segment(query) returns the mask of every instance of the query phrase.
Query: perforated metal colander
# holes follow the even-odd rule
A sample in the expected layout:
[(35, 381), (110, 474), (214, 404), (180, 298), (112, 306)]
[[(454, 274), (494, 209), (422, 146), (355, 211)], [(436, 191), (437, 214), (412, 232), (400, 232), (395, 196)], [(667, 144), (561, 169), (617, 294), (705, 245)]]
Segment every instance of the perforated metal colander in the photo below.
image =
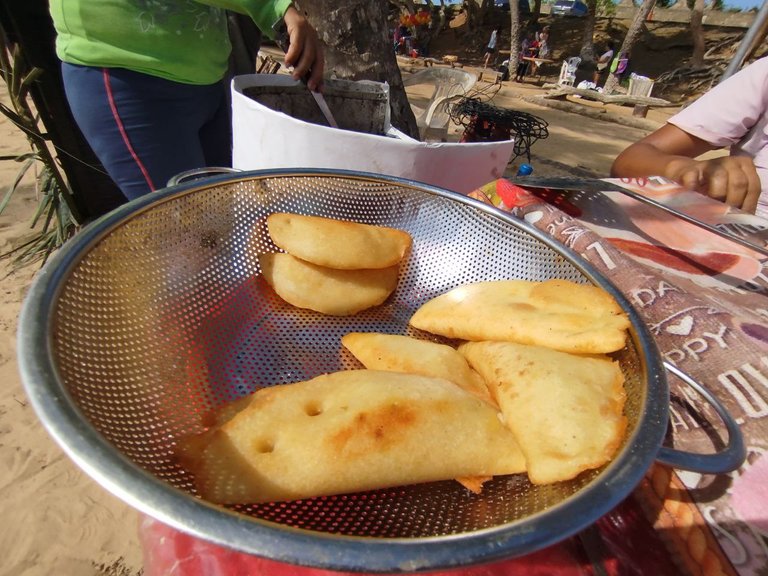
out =
[[(275, 560), (339, 570), (378, 572), (416, 571), (462, 566), (530, 552), (571, 535), (608, 511), (631, 491), (656, 456), (666, 428), (668, 391), (659, 356), (646, 329), (625, 299), (590, 266), (529, 225), (463, 196), (407, 181), (365, 174), (315, 171), (247, 173), (170, 188), (131, 203), (86, 228), (46, 266), (30, 292), (20, 319), (20, 359), (24, 384), (43, 423), (71, 457), (103, 486), (145, 513), (201, 538)], [(494, 478), (478, 497), (451, 481), (300, 501), (226, 508), (210, 504), (197, 497), (191, 477), (172, 455), (180, 437), (202, 431), (202, 413), (263, 386), (309, 379), (321, 373), (359, 366), (341, 350), (340, 337), (353, 330), (409, 334), (408, 320), (418, 305), (462, 283), (512, 278), (542, 280), (555, 277), (598, 284), (613, 294), (632, 319), (631, 341), (617, 356), (627, 381), (629, 431), (625, 444), (611, 465), (568, 482), (535, 487), (523, 475)], [(413, 251), (404, 264), (397, 292), (383, 305), (343, 319), (290, 307), (261, 281), (257, 254), (277, 250), (268, 237), (264, 217), (278, 211), (325, 216), (404, 229), (413, 236)]]

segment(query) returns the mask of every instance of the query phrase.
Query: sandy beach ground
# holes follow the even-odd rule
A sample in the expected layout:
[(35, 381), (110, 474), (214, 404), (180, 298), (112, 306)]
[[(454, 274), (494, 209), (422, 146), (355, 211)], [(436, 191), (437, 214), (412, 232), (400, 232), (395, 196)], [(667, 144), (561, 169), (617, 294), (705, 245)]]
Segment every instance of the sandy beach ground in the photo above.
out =
[[(45, 431), (25, 396), (18, 370), (16, 339), (17, 320), (23, 299), (40, 264), (14, 270), (8, 257), (0, 260), (0, 511), (0, 573), (4, 576), (88, 576), (97, 575), (126, 576), (140, 573), (141, 554), (136, 531), (138, 514), (102, 488), (79, 470)], [(37, 204), (34, 174), (29, 173), (0, 217), (0, 255), (8, 252), (30, 234), (30, 226)], [(0, 114), (0, 157), (28, 152), (30, 148), (23, 133)], [(20, 163), (4, 159), (0, 164), (0, 194), (4, 195), (19, 171)], [(3, 85), (0, 101), (9, 103)]]
[[(26, 292), (38, 268), (37, 264), (15, 271), (7, 258), (0, 260), (0, 449), (0, 575), (5, 576), (133, 576), (141, 573), (141, 552), (137, 535), (138, 514), (104, 489), (77, 468), (45, 431), (25, 396), (18, 370), (16, 339), (17, 318)], [(492, 102), (497, 105), (533, 113), (550, 122), (550, 137), (534, 145), (534, 161), (539, 175), (573, 173), (606, 177), (613, 158), (627, 145), (645, 134), (646, 130), (540, 106), (529, 101), (543, 90), (539, 88), (506, 83)], [(34, 177), (29, 175), (0, 218), (0, 253), (6, 253), (27, 235), (37, 202)], [(0, 115), (0, 157), (30, 150), (23, 133)], [(0, 193), (4, 194), (15, 178), (19, 168), (16, 162), (4, 159), (0, 164)], [(0, 91), (0, 100), (7, 102), (6, 94)]]

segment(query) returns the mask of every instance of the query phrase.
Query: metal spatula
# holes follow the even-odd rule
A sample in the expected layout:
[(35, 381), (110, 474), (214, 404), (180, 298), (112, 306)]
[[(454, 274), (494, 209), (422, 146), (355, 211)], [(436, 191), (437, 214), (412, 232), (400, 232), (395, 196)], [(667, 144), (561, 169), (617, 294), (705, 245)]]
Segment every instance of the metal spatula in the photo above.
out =
[(752, 233), (744, 232), (745, 236), (737, 236), (706, 223), (655, 200), (618, 185), (598, 179), (563, 177), (520, 176), (509, 179), (518, 186), (537, 188), (546, 188), (564, 191), (619, 192), (645, 204), (652, 206), (728, 240), (739, 244), (768, 257), (768, 231), (764, 230)]

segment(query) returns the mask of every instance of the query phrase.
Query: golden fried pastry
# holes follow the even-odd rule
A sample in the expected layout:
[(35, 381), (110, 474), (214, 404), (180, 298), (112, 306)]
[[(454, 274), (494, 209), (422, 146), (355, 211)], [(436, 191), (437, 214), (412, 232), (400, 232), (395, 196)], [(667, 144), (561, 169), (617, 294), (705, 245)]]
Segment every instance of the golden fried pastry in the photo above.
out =
[(387, 268), (397, 264), (402, 260), (411, 245), (411, 237), (407, 232), (395, 229), (327, 218), (284, 213), (274, 213), (267, 218), (268, 232), (274, 243), (282, 249), (298, 258), (318, 265), (339, 269), (368, 269)]
[(269, 253), (258, 256), (264, 278), (281, 298), (294, 306), (313, 310), (327, 315), (342, 316), (351, 315), (384, 302), (397, 286), (399, 271), (398, 265), (380, 269), (352, 270), (339, 270), (316, 265), (299, 259), (289, 254), (281, 253)]
[(483, 282), (461, 286), (426, 302), (412, 316), (409, 323), (416, 328), (451, 338), (474, 341), (505, 341), (544, 346), (563, 351), (584, 354), (613, 352), (622, 348), (625, 344), (629, 320), (612, 297), (600, 288), (559, 279), (542, 282), (515, 280)]
[(500, 420), (496, 410), (448, 381), (401, 373), (365, 370), (350, 370), (323, 375), (308, 381), (263, 388), (254, 393), (251, 402), (222, 426), (183, 440), (177, 452), (182, 463), (193, 473), (197, 489), (203, 498), (219, 504), (253, 503), (306, 498), (463, 477), (491, 476), (518, 473), (524, 471), (524, 458), (511, 432)]
[(413, 338), (407, 336), (375, 333), (350, 333), (341, 338), (342, 345), (350, 351), (367, 369), (401, 372), (445, 379), (454, 383), (468, 392), (484, 400), (490, 404), (495, 405), (483, 380), (467, 363), (464, 357), (451, 346)]
[(503, 342), (468, 342), (459, 346), (459, 351), (485, 380), (499, 406), (505, 422), (516, 438), (525, 456), (528, 475), (533, 484), (544, 484), (571, 479), (586, 470), (599, 467), (611, 460), (624, 438), (627, 422), (623, 412), (626, 394), (623, 386), (624, 378), (618, 364), (607, 357), (585, 357), (557, 351), (542, 347)]

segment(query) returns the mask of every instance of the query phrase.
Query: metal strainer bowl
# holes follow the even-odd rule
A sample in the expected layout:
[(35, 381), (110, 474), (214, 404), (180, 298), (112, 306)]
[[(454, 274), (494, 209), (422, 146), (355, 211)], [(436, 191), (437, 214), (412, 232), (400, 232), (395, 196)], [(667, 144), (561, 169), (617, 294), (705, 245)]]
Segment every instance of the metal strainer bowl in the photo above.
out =
[[(27, 297), (20, 320), (19, 351), (23, 382), (40, 419), (72, 459), (100, 484), (139, 510), (187, 533), (237, 550), (293, 564), (348, 571), (395, 572), (432, 570), (481, 563), (531, 552), (574, 534), (608, 512), (635, 487), (658, 453), (667, 425), (668, 389), (660, 357), (645, 326), (623, 296), (584, 261), (526, 223), (466, 197), (409, 181), (361, 173), (313, 170), (257, 172), (218, 177), (169, 188), (130, 203), (90, 225), (66, 245), (40, 273)], [(328, 371), (359, 367), (340, 350), (340, 337), (351, 330), (409, 334), (408, 318), (425, 301), (462, 283), (511, 278), (542, 280), (555, 277), (599, 285), (612, 294), (632, 319), (630, 344), (616, 356), (626, 377), (628, 436), (612, 464), (568, 482), (533, 487), (523, 475), (494, 478), (478, 497), (450, 481), (299, 501), (224, 508), (198, 498), (191, 477), (172, 456), (179, 437), (202, 431), (201, 413), (262, 387), (307, 379)], [(397, 292), (383, 305), (349, 318), (330, 317), (288, 306), (262, 284), (257, 257), (258, 253), (276, 250), (267, 233), (264, 217), (278, 211), (317, 215), (401, 228), (413, 235), (413, 252), (404, 264)]]

